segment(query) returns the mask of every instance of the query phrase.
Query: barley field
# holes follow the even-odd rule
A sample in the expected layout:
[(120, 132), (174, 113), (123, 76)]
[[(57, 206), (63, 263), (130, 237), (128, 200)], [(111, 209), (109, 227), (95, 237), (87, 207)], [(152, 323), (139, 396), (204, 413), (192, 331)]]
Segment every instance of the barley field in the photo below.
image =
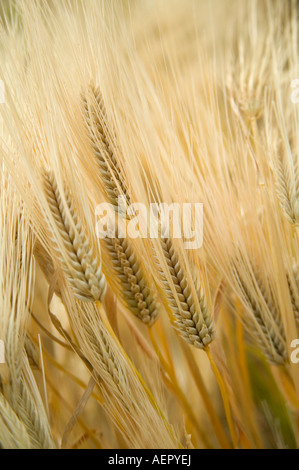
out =
[(0, 9), (0, 449), (296, 449), (299, 443), (299, 1), (273, 0), (1, 0)]

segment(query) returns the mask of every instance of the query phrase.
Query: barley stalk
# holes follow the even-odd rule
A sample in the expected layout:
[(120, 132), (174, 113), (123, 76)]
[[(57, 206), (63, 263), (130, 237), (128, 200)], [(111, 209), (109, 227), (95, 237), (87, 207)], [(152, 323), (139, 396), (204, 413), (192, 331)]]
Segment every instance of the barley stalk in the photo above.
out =
[[(29, 306), (32, 299), (32, 295), (34, 275), (34, 264), (32, 256), (32, 236), (26, 221), (23, 206), (11, 190), (7, 179), (6, 191), (1, 193), (0, 219), (2, 223), (0, 232), (1, 248), (5, 254), (1, 259), (1, 270), (5, 270), (6, 274), (5, 278), (1, 279), (0, 295), (1, 325), (1, 336), (5, 338), (6, 376), (2, 382), (2, 391), (8, 405), (2, 400), (2, 404), (5, 409), (1, 410), (4, 417), (9, 412), (8, 403), (11, 408), (10, 416), (13, 420), (14, 414), (18, 417), (20, 424), (12, 435), (16, 448), (23, 433), (22, 428), (25, 428), (28, 438), (30, 448), (53, 448), (54, 444), (51, 434), (49, 423), (30, 368), (26, 352), (26, 345), (29, 356), (33, 352), (32, 347), (29, 351), (28, 336), (25, 329)], [(9, 217), (6, 216), (9, 210)]]
[(86, 95), (83, 96), (82, 101), (85, 120), (92, 146), (100, 168), (103, 185), (110, 203), (114, 206), (115, 210), (119, 211), (118, 203), (120, 197), (124, 197), (127, 207), (132, 203), (126, 183), (111, 143), (111, 139), (116, 140), (114, 136), (109, 138), (108, 123), (108, 119), (101, 92), (98, 88), (92, 86), (88, 89), (92, 97), (92, 102), (89, 106)]
[(290, 276), (288, 272), (287, 275), (287, 281), (289, 290), (290, 298), (293, 310), (298, 331), (299, 331), (299, 278), (298, 267), (297, 263), (295, 263), (292, 268), (292, 276)]
[(172, 311), (176, 319), (175, 324), (182, 337), (189, 343), (198, 348), (204, 349), (215, 338), (215, 333), (213, 329), (213, 323), (207, 308), (203, 291), (201, 287), (195, 288), (196, 292), (196, 299), (190, 285), (184, 272), (184, 269), (180, 262), (179, 256), (176, 251), (170, 238), (160, 238), (164, 258), (167, 264), (168, 273), (170, 277), (176, 292), (175, 297), (170, 285), (168, 279), (160, 265), (158, 265), (167, 297), (169, 301)]
[(33, 449), (34, 448), (41, 448), (45, 449), (54, 448), (54, 445), (47, 422), (43, 416), (41, 416), (40, 411), (37, 406), (32, 395), (22, 377), (20, 378), (18, 384), (19, 392), (17, 408), (17, 413), (19, 417), (25, 425), (28, 431), (28, 435), (30, 436)]
[(106, 248), (110, 256), (111, 261), (113, 265), (113, 271), (121, 288), (120, 293), (125, 304), (133, 314), (143, 322), (149, 326), (153, 324), (158, 315), (158, 307), (155, 296), (149, 284), (142, 265), (130, 241), (125, 238), (110, 238), (106, 237), (103, 241)]
[(76, 300), (70, 313), (73, 324), (78, 332), (79, 342), (83, 352), (93, 366), (96, 373), (95, 377), (101, 379), (101, 387), (105, 400), (104, 406), (131, 445), (141, 440), (149, 448), (154, 442), (158, 449), (164, 443), (172, 449), (177, 443), (177, 439), (174, 434), (172, 428), (167, 421), (154, 398), (139, 373), (120, 346), (109, 326), (105, 324), (94, 303), (83, 303)]
[(66, 205), (65, 206), (56, 181), (53, 174), (49, 173), (45, 175), (44, 181), (45, 191), (48, 203), (67, 254), (67, 261), (61, 257), (57, 248), (58, 255), (63, 265), (67, 278), (77, 297), (83, 300), (101, 300), (105, 294), (106, 288), (106, 281), (101, 269), (101, 265), (94, 255), (88, 239), (85, 234), (84, 230), (76, 212), (68, 189), (65, 189), (64, 194)]
[[(254, 330), (254, 335), (257, 339), (264, 353), (269, 360), (275, 364), (280, 364), (285, 362), (287, 358), (287, 353), (285, 333), (280, 315), (272, 295), (256, 271), (253, 279), (251, 275), (251, 281), (255, 281), (258, 291), (264, 302), (267, 312), (264, 311), (261, 303), (253, 293), (252, 286), (244, 278), (236, 266), (233, 269), (234, 276), (244, 298), (247, 307), (253, 315), (257, 323), (259, 328)], [(246, 326), (252, 334), (254, 327), (252, 322), (245, 320)]]
[(0, 418), (0, 449), (2, 446), (7, 449), (30, 449), (32, 444), (26, 428), (23, 422), (19, 418), (4, 396), (0, 393), (0, 411), (1, 409)]
[[(280, 204), (286, 217), (290, 223), (294, 224), (298, 223), (299, 219), (299, 201), (298, 196), (299, 186), (296, 185), (298, 179), (296, 176), (296, 182), (293, 179), (286, 164), (285, 160), (281, 157), (276, 157), (276, 166), (275, 171), (277, 192)], [(298, 174), (298, 168), (295, 173)], [(296, 164), (296, 169), (298, 166)]]
[[(46, 278), (50, 285), (55, 273), (55, 268), (54, 263), (52, 257), (43, 246), (41, 242), (37, 238), (34, 244), (33, 253), (36, 260), (37, 260), (38, 264)], [(61, 294), (60, 289), (58, 283), (56, 283), (55, 288), (55, 294), (61, 298)]]

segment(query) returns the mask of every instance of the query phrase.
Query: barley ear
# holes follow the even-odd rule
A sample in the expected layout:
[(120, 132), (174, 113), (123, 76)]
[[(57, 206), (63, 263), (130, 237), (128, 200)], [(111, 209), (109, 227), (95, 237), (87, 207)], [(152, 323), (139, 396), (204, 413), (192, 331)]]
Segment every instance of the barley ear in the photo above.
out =
[[(271, 294), (258, 274), (253, 270), (254, 279), (252, 278), (253, 283), (249, 283), (241, 274), (237, 267), (234, 265), (233, 270), (236, 281), (240, 289), (246, 306), (248, 310), (253, 316), (256, 322), (256, 326), (249, 318), (244, 320), (250, 334), (258, 343), (268, 360), (274, 364), (281, 364), (285, 362), (287, 358), (287, 352), (285, 335), (280, 313)], [(253, 291), (253, 285), (256, 285), (257, 293)]]
[[(116, 137), (109, 131), (107, 114), (101, 92), (97, 87), (90, 86), (88, 92), (82, 96), (82, 100), (83, 114), (88, 132), (91, 144), (100, 169), (103, 187), (111, 204), (113, 205), (116, 211), (119, 211), (119, 197), (123, 198), (128, 208), (131, 204), (131, 200), (127, 185), (113, 147), (117, 147)], [(91, 103), (89, 103), (88, 96), (91, 96)], [(120, 208), (120, 215), (122, 215), (122, 208)], [(116, 152), (120, 153), (118, 147)]]
[(120, 287), (120, 294), (124, 303), (133, 314), (148, 326), (152, 325), (157, 318), (158, 314), (158, 306), (155, 295), (151, 286), (150, 286), (142, 264), (137, 255), (132, 244), (125, 238), (107, 238), (103, 239), (104, 244), (112, 262), (113, 266), (113, 271)]
[(288, 272), (287, 275), (287, 280), (292, 307), (295, 318), (297, 329), (299, 333), (299, 275), (298, 266), (296, 262), (292, 267), (292, 276), (290, 276)]
[(65, 188), (63, 201), (55, 177), (51, 172), (44, 175), (44, 184), (45, 192), (49, 207), (54, 219), (56, 227), (60, 236), (60, 242), (63, 244), (65, 256), (61, 256), (56, 238), (56, 250), (58, 257), (61, 262), (68, 281), (72, 287), (76, 296), (82, 300), (102, 300), (105, 294), (106, 288), (106, 281), (101, 269), (101, 264), (94, 255), (88, 239), (85, 234), (84, 230), (75, 210), (69, 190)]
[[(157, 265), (172, 312), (176, 320), (175, 324), (181, 336), (189, 343), (198, 348), (203, 349), (207, 347), (213, 340), (215, 336), (212, 319), (206, 305), (204, 293), (201, 286), (191, 286), (188, 282), (188, 277), (186, 276), (178, 254), (176, 251), (171, 238), (160, 238), (161, 246), (168, 272), (167, 276), (159, 261)], [(176, 296), (169, 282), (170, 278), (176, 293)]]

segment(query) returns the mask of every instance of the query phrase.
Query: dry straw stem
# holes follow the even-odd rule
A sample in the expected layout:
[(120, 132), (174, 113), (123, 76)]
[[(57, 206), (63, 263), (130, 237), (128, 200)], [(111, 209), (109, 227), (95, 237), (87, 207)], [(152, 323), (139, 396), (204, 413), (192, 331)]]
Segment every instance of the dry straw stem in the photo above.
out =
[(221, 421), (214, 407), (214, 404), (209, 394), (203, 379), (200, 371), (198, 365), (195, 360), (192, 352), (188, 347), (186, 343), (182, 344), (183, 351), (185, 356), (192, 375), (196, 384), (205, 406), (206, 410), (208, 414), (216, 436), (222, 448), (230, 448), (230, 444), (227, 438), (223, 429)]
[[(105, 294), (106, 288), (106, 281), (101, 269), (101, 264), (94, 255), (88, 239), (85, 234), (84, 229), (75, 210), (69, 190), (65, 188), (63, 196), (62, 196), (53, 173), (45, 173), (44, 178), (44, 184), (46, 196), (52, 214), (60, 237), (57, 244), (57, 253), (63, 265), (67, 278), (71, 285), (77, 297), (83, 300), (101, 300)], [(63, 244), (65, 253), (67, 253), (67, 259), (60, 256), (59, 247), (62, 242)]]
[(216, 378), (220, 391), (223, 402), (226, 417), (230, 433), (234, 448), (238, 448), (238, 439), (235, 426), (232, 415), (231, 410), (230, 400), (226, 384), (222, 376), (212, 355), (208, 346), (205, 350), (211, 365), (211, 367)]
[[(131, 205), (131, 199), (123, 173), (119, 164), (120, 151), (117, 147), (115, 136), (110, 132), (108, 118), (103, 99), (100, 89), (91, 85), (86, 94), (83, 95), (82, 102), (84, 116), (90, 139), (93, 150), (100, 168), (102, 183), (107, 195), (108, 199), (118, 212), (118, 207), (119, 197), (123, 197), (127, 207)], [(114, 152), (118, 153), (117, 158)]]
[[(257, 414), (254, 405), (252, 393), (250, 386), (250, 380), (246, 354), (246, 345), (244, 337), (244, 325), (240, 318), (236, 318), (237, 326), (237, 349), (232, 350), (232, 354), (236, 354), (237, 358), (235, 370), (235, 374), (237, 378), (241, 395), (241, 399), (243, 402), (243, 406), (247, 420), (248, 426), (251, 432), (252, 437), (257, 448), (263, 448), (263, 441), (259, 434), (256, 419)], [(242, 307), (241, 303), (237, 298), (236, 303), (236, 309), (241, 315)], [(251, 403), (251, 407), (247, 405)], [(254, 408), (254, 414), (252, 411)]]
[[(187, 400), (177, 381), (176, 377), (174, 373), (163, 356), (156, 341), (153, 330), (148, 331), (151, 342), (163, 369), (163, 379), (168, 386), (173, 392), (181, 403), (183, 408), (186, 412), (188, 417), (196, 430), (200, 439), (205, 445), (208, 448), (213, 448), (208, 437), (203, 429), (197, 421), (192, 407)], [(169, 376), (170, 380), (167, 378), (166, 374)]]

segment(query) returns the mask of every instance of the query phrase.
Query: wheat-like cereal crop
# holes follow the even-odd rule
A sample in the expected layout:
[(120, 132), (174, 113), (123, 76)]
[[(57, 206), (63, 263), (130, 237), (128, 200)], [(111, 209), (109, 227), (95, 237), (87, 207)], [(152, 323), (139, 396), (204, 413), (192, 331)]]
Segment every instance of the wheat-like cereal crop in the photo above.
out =
[(156, 296), (152, 287), (149, 283), (140, 259), (138, 259), (138, 254), (135, 254), (133, 247), (126, 238), (108, 238), (104, 239), (104, 244), (110, 256), (113, 269), (119, 285), (119, 290), (125, 304), (141, 321), (149, 326), (156, 320), (158, 313), (158, 306)]
[(169, 449), (235, 449), (298, 448), (299, 374), (299, 140), (298, 135), (299, 41), (299, 5), (297, 1), (220, 0), (93, 0), (2, 0), (0, 7), (0, 449), (110, 449)]
[(69, 263), (64, 263), (65, 268), (68, 280), (71, 284), (78, 298), (85, 300), (101, 300), (105, 294), (106, 284), (105, 278), (102, 272), (100, 263), (93, 255), (92, 249), (89, 244), (89, 240), (86, 237), (82, 225), (79, 221), (68, 190), (65, 190), (64, 195), (68, 212), (67, 213), (54, 176), (48, 173), (45, 177), (45, 191), (48, 202), (63, 242), (69, 255)]
[[(163, 286), (170, 303), (174, 315), (176, 319), (175, 323), (182, 337), (189, 343), (198, 348), (205, 348), (214, 339), (215, 333), (213, 329), (213, 323), (207, 308), (203, 290), (201, 286), (192, 285), (188, 279), (174, 247), (171, 239), (161, 237), (161, 245), (171, 280), (175, 289), (175, 295), (173, 292), (165, 274), (160, 265), (160, 270), (163, 281)], [(196, 293), (196, 297), (194, 297), (194, 290)]]
[(112, 147), (116, 140), (115, 136), (109, 134), (108, 120), (106, 111), (100, 89), (90, 86), (89, 91), (92, 100), (90, 105), (84, 94), (82, 99), (84, 115), (92, 147), (100, 167), (102, 182), (108, 198), (118, 212), (119, 197), (124, 197), (126, 205), (130, 207), (131, 200), (123, 174), (120, 168), (118, 160), (115, 155), (115, 151)]

